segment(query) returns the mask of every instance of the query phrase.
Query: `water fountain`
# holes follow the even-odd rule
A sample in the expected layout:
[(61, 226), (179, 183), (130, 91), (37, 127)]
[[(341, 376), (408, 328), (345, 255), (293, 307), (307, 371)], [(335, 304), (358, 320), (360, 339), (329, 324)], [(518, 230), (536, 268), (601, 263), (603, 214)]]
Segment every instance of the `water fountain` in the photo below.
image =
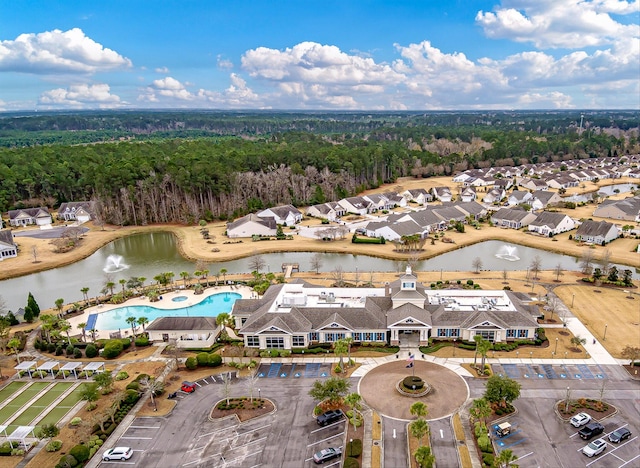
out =
[(103, 269), (104, 273), (116, 273), (124, 270), (129, 268), (129, 265), (124, 263), (124, 258), (120, 255), (112, 254), (107, 257), (105, 265)]
[(510, 245), (503, 245), (498, 251), (495, 255), (495, 257), (505, 260), (513, 262), (520, 260), (520, 258), (517, 254), (518, 252), (517, 247)]

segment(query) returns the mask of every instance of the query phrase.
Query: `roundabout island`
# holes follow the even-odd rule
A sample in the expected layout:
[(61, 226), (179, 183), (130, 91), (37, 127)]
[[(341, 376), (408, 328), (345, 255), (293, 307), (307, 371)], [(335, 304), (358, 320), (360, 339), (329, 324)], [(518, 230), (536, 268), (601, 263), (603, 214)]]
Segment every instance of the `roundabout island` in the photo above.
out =
[[(429, 419), (434, 420), (449, 416), (460, 408), (465, 402), (469, 396), (469, 390), (465, 380), (453, 371), (444, 366), (430, 362), (414, 361), (414, 368), (407, 368), (404, 360), (379, 365), (370, 371), (360, 380), (358, 390), (365, 402), (383, 416), (399, 420), (409, 420), (414, 419), (410, 412), (410, 406), (417, 401), (425, 403), (429, 410)], [(402, 382), (406, 377), (414, 375), (422, 379), (431, 388), (426, 395), (418, 397), (402, 394), (397, 390), (398, 382)]]

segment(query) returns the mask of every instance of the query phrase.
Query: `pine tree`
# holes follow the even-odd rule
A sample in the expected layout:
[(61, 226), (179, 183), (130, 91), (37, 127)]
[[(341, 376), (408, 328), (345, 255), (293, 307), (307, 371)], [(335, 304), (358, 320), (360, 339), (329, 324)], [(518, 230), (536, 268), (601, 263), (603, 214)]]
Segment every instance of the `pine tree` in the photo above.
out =
[(34, 297), (30, 291), (28, 297), (27, 305), (31, 310), (33, 315), (33, 319), (39, 317), (40, 313), (40, 309)]
[(24, 318), (25, 322), (30, 323), (32, 323), (34, 319), (34, 316), (31, 308), (28, 304), (25, 308), (24, 314)]

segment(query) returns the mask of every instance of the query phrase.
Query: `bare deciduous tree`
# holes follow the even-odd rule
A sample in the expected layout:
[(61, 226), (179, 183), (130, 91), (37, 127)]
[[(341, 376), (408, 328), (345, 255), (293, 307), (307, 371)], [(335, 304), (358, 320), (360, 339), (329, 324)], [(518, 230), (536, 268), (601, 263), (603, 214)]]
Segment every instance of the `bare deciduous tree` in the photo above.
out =
[(316, 271), (316, 274), (319, 274), (319, 270), (323, 265), (322, 254), (318, 253), (317, 253), (312, 256), (310, 263), (312, 269)]
[(249, 258), (249, 264), (248, 264), (251, 271), (255, 271), (260, 274), (260, 270), (264, 269), (266, 265), (266, 262), (261, 254), (255, 253)]
[(508, 270), (504, 269), (502, 272), (503, 284), (507, 284), (508, 276)]
[(476, 274), (479, 274), (480, 270), (482, 269), (483, 263), (480, 257), (475, 257), (472, 262), (472, 266)]
[(602, 255), (598, 261), (598, 263), (600, 266), (603, 275), (605, 275), (605, 276), (609, 274), (609, 270), (611, 266), (611, 257), (612, 255), (610, 250), (609, 249), (605, 249), (602, 254)]
[(536, 255), (531, 262), (529, 269), (533, 276), (533, 280), (538, 280), (538, 273), (540, 272), (541, 268), (542, 261), (539, 255)]
[(562, 268), (562, 264), (559, 262), (556, 266), (554, 270), (554, 274), (556, 275), (556, 280), (554, 281), (558, 282), (560, 281), (559, 278), (560, 276), (564, 275), (564, 269)]
[(32, 251), (33, 263), (38, 263), (38, 259), (37, 261), (38, 255), (38, 249), (37, 245), (33, 245), (32, 247)]
[(344, 287), (345, 283), (344, 276), (344, 270), (343, 272), (342, 266), (338, 265), (331, 273), (331, 277), (334, 281), (334, 285), (337, 287)]
[(590, 275), (593, 271), (593, 267), (594, 255), (591, 249), (587, 249), (582, 253), (580, 265), (582, 273), (586, 275)]

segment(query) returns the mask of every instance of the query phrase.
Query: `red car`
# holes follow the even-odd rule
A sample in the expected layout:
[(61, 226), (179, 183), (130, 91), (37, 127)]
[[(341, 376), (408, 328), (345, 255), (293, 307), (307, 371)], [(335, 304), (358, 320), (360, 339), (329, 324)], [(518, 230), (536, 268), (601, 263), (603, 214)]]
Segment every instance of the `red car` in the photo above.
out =
[(182, 383), (181, 389), (183, 392), (190, 393), (194, 392), (196, 388), (196, 384), (194, 382), (184, 381)]

